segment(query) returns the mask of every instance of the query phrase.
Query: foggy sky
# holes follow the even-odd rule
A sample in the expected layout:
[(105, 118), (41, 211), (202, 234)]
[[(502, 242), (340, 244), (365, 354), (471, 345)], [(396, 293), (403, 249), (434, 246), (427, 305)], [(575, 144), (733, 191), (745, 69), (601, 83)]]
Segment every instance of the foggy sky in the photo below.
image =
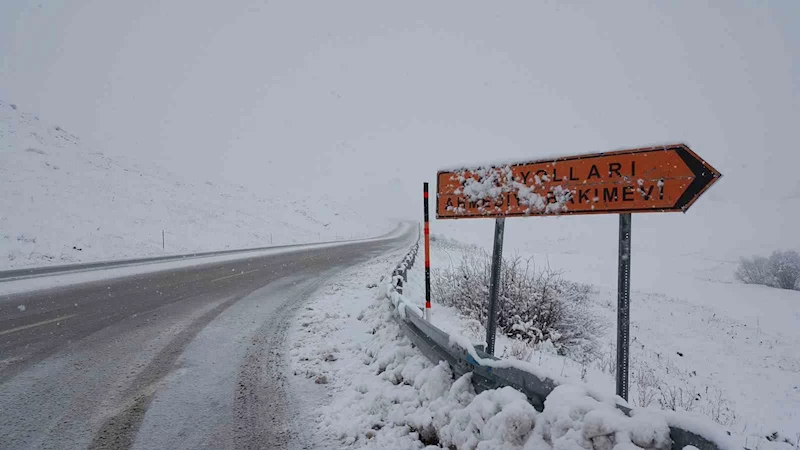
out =
[[(800, 215), (797, 128), (800, 123), (800, 2), (554, 2), (344, 2), (44, 1), (5, 0), (0, 7), (0, 97), (65, 128), (104, 151), (131, 154), (189, 178), (225, 180), (273, 194), (284, 189), (331, 193), (349, 202), (364, 203), (366, 213), (419, 218), (421, 181), (433, 181), (437, 167), (496, 159), (536, 159), (542, 155), (592, 152), (684, 141), (725, 175), (686, 215), (636, 220), (653, 237), (703, 227), (697, 242), (724, 246), (744, 244), (748, 250), (799, 244), (798, 232), (788, 230)], [(515, 228), (522, 238), (549, 233), (587, 234), (589, 229), (614, 230), (614, 216), (569, 221), (565, 218), (526, 223)], [(483, 233), (492, 223), (463, 225)]]

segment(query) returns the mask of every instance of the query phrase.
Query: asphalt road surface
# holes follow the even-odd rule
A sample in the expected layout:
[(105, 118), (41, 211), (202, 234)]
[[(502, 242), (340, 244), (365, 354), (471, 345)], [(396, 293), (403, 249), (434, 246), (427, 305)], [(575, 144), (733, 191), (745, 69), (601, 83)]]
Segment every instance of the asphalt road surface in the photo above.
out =
[(287, 449), (291, 440), (289, 406), (292, 402), (283, 389), (287, 369), (283, 353), (286, 330), (295, 311), (326, 280), (346, 268), (392, 250), (410, 245), (418, 232), (411, 226), (405, 234), (381, 240), (351, 243), (323, 248), (309, 249), (107, 280), (0, 298), (0, 449), (202, 449)]

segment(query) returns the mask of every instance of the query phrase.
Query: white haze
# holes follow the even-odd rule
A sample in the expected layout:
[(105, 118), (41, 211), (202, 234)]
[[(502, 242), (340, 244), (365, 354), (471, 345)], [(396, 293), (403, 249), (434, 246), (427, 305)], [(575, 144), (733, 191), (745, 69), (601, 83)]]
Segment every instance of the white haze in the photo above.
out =
[[(7, 0), (0, 5), (0, 98), (36, 113), (110, 153), (121, 152), (156, 163), (186, 178), (235, 182), (256, 191), (324, 192), (363, 206), (363, 214), (421, 218), (421, 181), (432, 181), (439, 166), (497, 159), (535, 159), (541, 155), (591, 152), (669, 142), (685, 142), (725, 175), (687, 214), (642, 215), (634, 217), (634, 253), (718, 256), (727, 260), (784, 247), (800, 248), (797, 126), (800, 122), (800, 3), (787, 0), (770, 2), (545, 2), (336, 2), (54, 1)], [(616, 216), (511, 220), (508, 225), (511, 245), (547, 253), (612, 255), (616, 250)], [(434, 222), (434, 229), (490, 240), (492, 221)]]

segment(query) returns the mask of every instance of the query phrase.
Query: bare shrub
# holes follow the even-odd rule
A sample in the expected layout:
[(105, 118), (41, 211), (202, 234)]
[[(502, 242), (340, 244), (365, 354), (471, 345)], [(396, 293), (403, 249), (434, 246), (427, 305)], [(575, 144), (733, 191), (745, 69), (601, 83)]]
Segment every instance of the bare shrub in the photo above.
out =
[(694, 390), (688, 382), (684, 381), (682, 386), (663, 384), (659, 389), (661, 396), (659, 403), (662, 408), (674, 411), (693, 411), (695, 408), (695, 403), (698, 399), (697, 395), (693, 392)]
[(458, 308), (464, 315), (481, 323), (485, 323), (486, 315), (485, 306), (488, 295), (488, 268), (482, 266), (478, 257), (465, 251), (463, 258), (458, 265), (444, 268), (434, 268), (431, 272), (431, 294), (441, 304)]
[(632, 373), (633, 380), (633, 384), (635, 395), (632, 400), (637, 407), (645, 408), (654, 402), (659, 391), (659, 387), (663, 382), (656, 374), (654, 370), (645, 363), (637, 364), (639, 368)]
[(736, 422), (736, 415), (731, 404), (724, 395), (723, 391), (713, 388), (706, 388), (705, 403), (701, 408), (701, 411), (715, 422), (724, 426), (733, 426)]
[(749, 284), (758, 284), (786, 289), (800, 289), (798, 283), (800, 280), (800, 255), (797, 251), (775, 251), (767, 258), (757, 256), (752, 258), (742, 258), (735, 273), (735, 277), (740, 281)]
[(461, 331), (462, 334), (470, 339), (474, 342), (483, 342), (486, 335), (486, 331), (484, 327), (481, 323), (476, 320), (472, 319), (468, 319), (462, 326)]
[[(571, 282), (563, 279), (561, 273), (547, 267), (537, 272), (530, 261), (516, 256), (502, 260), (497, 317), (497, 328), (507, 336), (530, 345), (550, 341), (556, 348), (559, 354), (580, 357), (587, 355), (596, 356), (598, 352), (597, 339), (606, 327), (590, 309), (588, 302), (590, 286)], [(465, 315), (486, 324), (491, 266), (491, 257), (487, 252), (474, 248), (463, 252), (458, 264), (432, 271), (432, 294), (442, 305), (455, 307)]]
[(612, 376), (616, 376), (616, 347), (612, 345), (607, 352), (601, 352), (597, 359), (596, 366), (599, 370)]
[(744, 283), (749, 284), (772, 285), (770, 271), (769, 262), (767, 258), (757, 256), (752, 258), (742, 258), (735, 274), (736, 279)]
[(633, 373), (634, 402), (637, 406), (644, 407), (656, 400), (662, 408), (677, 411), (695, 411), (704, 414), (718, 424), (729, 427), (736, 424), (737, 418), (733, 403), (726, 396), (724, 391), (713, 386), (707, 386), (703, 389), (692, 381), (692, 377), (697, 375), (695, 371), (681, 370), (668, 362), (662, 367), (667, 369), (667, 373), (672, 372), (672, 379), (666, 380), (661, 378), (653, 367), (646, 363), (638, 364), (638, 372)]
[(506, 348), (501, 356), (503, 358), (508, 358), (510, 357), (522, 361), (529, 361), (533, 353), (533, 349), (525, 341), (514, 339), (510, 348), (511, 349)]
[(795, 251), (777, 251), (772, 253), (769, 259), (769, 266), (770, 272), (773, 277), (776, 286), (783, 289), (798, 289), (798, 280), (800, 280), (800, 254)]

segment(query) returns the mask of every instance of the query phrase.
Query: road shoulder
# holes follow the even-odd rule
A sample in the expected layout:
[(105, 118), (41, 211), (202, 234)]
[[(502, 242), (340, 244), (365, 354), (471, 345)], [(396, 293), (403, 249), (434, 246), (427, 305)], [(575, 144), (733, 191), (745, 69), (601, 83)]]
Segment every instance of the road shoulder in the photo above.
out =
[(291, 414), (295, 425), (296, 439), (289, 448), (294, 449), (321, 448), (332, 448), (348, 442), (339, 442), (338, 437), (330, 434), (325, 422), (330, 419), (321, 412), (339, 395), (347, 395), (351, 391), (353, 364), (361, 364), (354, 360), (368, 341), (373, 338), (369, 325), (360, 320), (361, 312), (372, 304), (378, 294), (381, 279), (390, 271), (409, 249), (403, 247), (346, 270), (323, 285), (298, 312), (288, 331), (287, 341), (292, 343), (288, 353), (289, 364), (288, 391), (293, 408)]

